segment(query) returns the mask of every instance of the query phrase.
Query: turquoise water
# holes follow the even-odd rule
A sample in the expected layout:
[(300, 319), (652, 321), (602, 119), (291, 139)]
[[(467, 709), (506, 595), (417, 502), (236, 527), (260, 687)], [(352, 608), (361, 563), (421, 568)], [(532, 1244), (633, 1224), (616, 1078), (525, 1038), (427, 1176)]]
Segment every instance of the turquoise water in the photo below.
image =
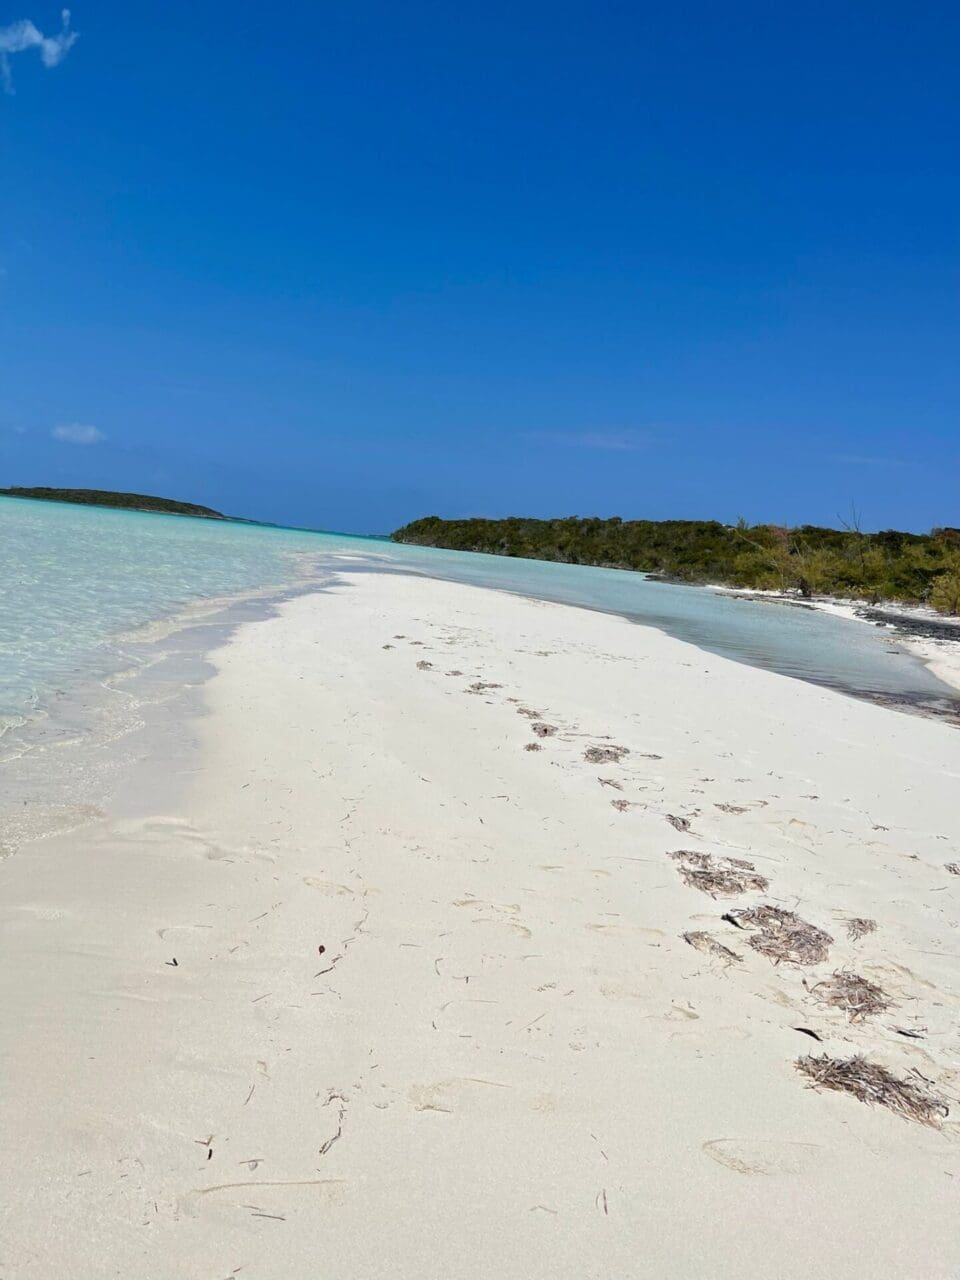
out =
[(116, 638), (216, 599), (329, 581), (338, 568), (365, 567), (419, 573), (624, 614), (728, 657), (865, 696), (957, 705), (957, 695), (877, 629), (816, 612), (737, 600), (708, 590), (661, 584), (632, 573), (399, 546), (381, 540), (0, 498), (0, 727), (24, 721), (64, 688), (110, 673), (117, 666)]
[(305, 571), (303, 554), (317, 546), (317, 536), (202, 520), (0, 497), (0, 725), (21, 720), (64, 684), (110, 672), (117, 659), (111, 643), (118, 635), (178, 613), (199, 602), (291, 583)]

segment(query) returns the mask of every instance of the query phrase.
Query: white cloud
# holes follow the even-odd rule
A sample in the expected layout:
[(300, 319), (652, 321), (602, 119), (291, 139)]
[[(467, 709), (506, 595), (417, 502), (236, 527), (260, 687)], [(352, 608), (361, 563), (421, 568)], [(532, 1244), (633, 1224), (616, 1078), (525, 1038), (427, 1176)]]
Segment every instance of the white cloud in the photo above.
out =
[(70, 30), (70, 9), (62, 9), (62, 29), (57, 36), (45, 36), (31, 20), (20, 20), (0, 29), (0, 81), (7, 93), (13, 93), (9, 56), (34, 48), (38, 49), (43, 65), (48, 68), (56, 67), (64, 58), (77, 39), (77, 33)]
[(636, 451), (644, 449), (649, 446), (653, 438), (649, 432), (635, 430), (615, 431), (557, 432), (538, 432), (530, 433), (526, 436), (531, 441), (558, 446), (616, 452)]
[(95, 426), (75, 423), (59, 425), (53, 428), (50, 435), (55, 439), (62, 442), (77, 445), (95, 445), (106, 440), (106, 435)]

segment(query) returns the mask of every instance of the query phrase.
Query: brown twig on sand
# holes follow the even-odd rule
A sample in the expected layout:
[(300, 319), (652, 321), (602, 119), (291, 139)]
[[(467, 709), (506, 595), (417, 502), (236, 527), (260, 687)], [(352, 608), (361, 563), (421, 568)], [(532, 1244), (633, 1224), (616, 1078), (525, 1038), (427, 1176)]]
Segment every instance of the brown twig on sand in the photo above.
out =
[(584, 758), (587, 762), (596, 764), (612, 762), (619, 762), (625, 755), (629, 754), (629, 749), (621, 746), (591, 746), (584, 752)]
[(756, 908), (735, 909), (727, 914), (738, 927), (756, 930), (748, 940), (748, 945), (777, 964), (784, 960), (801, 965), (810, 965), (819, 963), (826, 959), (834, 939), (824, 931), (810, 924), (792, 912), (766, 904)]
[(948, 1116), (949, 1110), (946, 1100), (912, 1079), (897, 1077), (886, 1068), (859, 1055), (846, 1059), (831, 1058), (827, 1055), (817, 1056), (809, 1055), (796, 1060), (796, 1068), (809, 1079), (813, 1088), (846, 1092), (866, 1103), (882, 1105), (903, 1117), (931, 1126), (937, 1126), (942, 1118)]
[(848, 936), (851, 940), (855, 941), (863, 936), (876, 930), (877, 926), (876, 921), (868, 918), (862, 918), (856, 917), (847, 921), (847, 930)]
[(668, 855), (679, 863), (678, 870), (685, 883), (713, 897), (738, 895), (749, 890), (763, 892), (769, 887), (767, 879), (755, 872), (752, 864), (741, 859), (723, 858), (715, 860), (710, 854), (697, 851), (677, 850)]
[(682, 934), (683, 940), (699, 951), (721, 960), (726, 964), (743, 962), (741, 956), (717, 941), (704, 931), (689, 931)]
[(869, 1016), (885, 1011), (894, 1004), (881, 988), (853, 972), (843, 970), (835, 972), (831, 978), (815, 984), (810, 991), (820, 1003), (839, 1008), (847, 1013), (851, 1022), (860, 1021)]

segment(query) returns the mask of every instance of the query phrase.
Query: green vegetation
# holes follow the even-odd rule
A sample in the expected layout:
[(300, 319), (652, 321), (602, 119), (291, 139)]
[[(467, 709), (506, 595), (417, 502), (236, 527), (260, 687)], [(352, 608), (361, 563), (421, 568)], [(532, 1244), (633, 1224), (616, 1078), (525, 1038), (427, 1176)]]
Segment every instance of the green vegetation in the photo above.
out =
[(960, 528), (942, 528), (923, 535), (891, 530), (867, 534), (855, 526), (839, 529), (804, 526), (793, 529), (771, 525), (726, 525), (713, 521), (624, 521), (618, 517), (539, 520), (522, 518), (445, 520), (432, 516), (408, 524), (391, 535), (396, 542), (571, 563), (638, 570), (681, 582), (710, 582), (749, 588), (857, 598), (874, 603), (885, 601), (928, 603), (943, 613), (960, 614)]
[(153, 496), (130, 493), (83, 489), (58, 489), (46, 487), (16, 487), (0, 489), (0, 496), (5, 496), (117, 508), (141, 511), (221, 519), (226, 519), (221, 513), (203, 506)]

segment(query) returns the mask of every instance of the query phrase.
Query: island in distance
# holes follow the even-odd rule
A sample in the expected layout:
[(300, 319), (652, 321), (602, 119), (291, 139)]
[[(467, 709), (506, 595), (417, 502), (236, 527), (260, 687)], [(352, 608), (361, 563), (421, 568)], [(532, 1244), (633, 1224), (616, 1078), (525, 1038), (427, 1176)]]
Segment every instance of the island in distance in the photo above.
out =
[(38, 487), (14, 487), (0, 489), (0, 496), (78, 504), (224, 520), (231, 518), (218, 511), (202, 505), (142, 494), (91, 489), (62, 489), (42, 486)]

